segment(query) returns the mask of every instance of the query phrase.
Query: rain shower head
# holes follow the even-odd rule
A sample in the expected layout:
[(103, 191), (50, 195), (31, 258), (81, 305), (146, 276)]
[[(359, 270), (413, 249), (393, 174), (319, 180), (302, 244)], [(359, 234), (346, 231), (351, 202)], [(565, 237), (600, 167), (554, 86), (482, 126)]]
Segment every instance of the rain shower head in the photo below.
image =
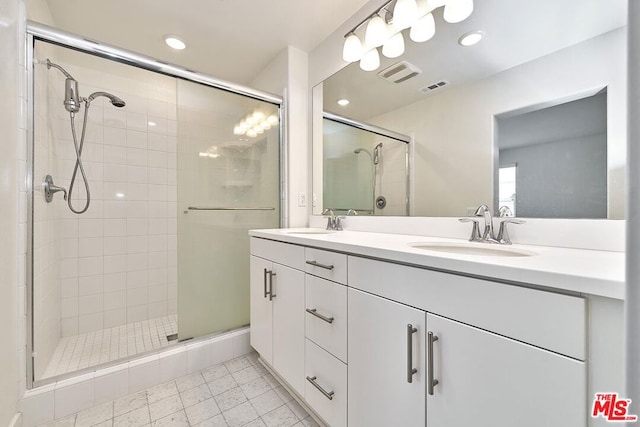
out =
[(100, 91), (99, 92), (95, 92), (90, 95), (87, 99), (89, 103), (99, 96), (103, 96), (108, 98), (113, 106), (120, 108), (124, 107), (127, 104), (122, 99), (112, 94), (106, 92)]

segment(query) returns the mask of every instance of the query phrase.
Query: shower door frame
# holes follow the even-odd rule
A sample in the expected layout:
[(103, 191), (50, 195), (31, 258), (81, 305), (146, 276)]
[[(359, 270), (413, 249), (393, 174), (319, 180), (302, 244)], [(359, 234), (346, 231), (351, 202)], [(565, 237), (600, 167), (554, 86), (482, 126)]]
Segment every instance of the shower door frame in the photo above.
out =
[[(46, 42), (127, 65), (172, 77), (189, 81), (251, 98), (278, 106), (280, 124), (279, 131), (279, 169), (280, 177), (279, 181), (280, 227), (286, 228), (288, 224), (288, 168), (287, 157), (288, 145), (286, 127), (286, 105), (283, 97), (186, 69), (180, 66), (163, 62), (148, 56), (93, 40), (32, 21), (27, 21), (26, 32), (27, 100), (27, 166), (25, 181), (27, 193), (26, 298), (26, 384), (28, 390), (95, 370), (96, 367), (89, 367), (61, 375), (39, 380), (34, 379), (34, 331), (33, 326), (34, 307), (33, 270), (34, 266), (33, 245), (34, 208), (33, 204), (34, 190), (34, 160), (35, 142), (34, 127), (35, 123), (34, 86), (34, 49), (36, 41)], [(122, 364), (122, 358), (99, 366), (106, 367)]]

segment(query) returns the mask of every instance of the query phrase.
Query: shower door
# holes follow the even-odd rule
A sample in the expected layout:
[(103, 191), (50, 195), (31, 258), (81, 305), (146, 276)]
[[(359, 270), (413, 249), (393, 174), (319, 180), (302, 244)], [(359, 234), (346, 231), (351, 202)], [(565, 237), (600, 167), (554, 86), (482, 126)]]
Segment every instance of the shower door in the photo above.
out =
[(279, 106), (240, 95), (178, 79), (177, 91), (178, 117), (177, 199), (178, 217), (177, 225), (178, 247), (178, 339), (183, 340), (238, 328), (249, 324), (249, 243), (248, 230), (258, 228), (277, 228), (280, 224), (280, 139)]

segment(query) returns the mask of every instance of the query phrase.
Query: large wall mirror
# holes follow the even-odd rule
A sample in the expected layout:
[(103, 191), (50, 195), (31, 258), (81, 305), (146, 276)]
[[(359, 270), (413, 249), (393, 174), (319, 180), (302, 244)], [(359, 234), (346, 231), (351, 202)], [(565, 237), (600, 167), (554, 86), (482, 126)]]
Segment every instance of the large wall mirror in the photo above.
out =
[[(436, 34), (431, 40), (418, 44), (405, 37), (405, 54), (392, 60), (381, 55), (381, 65), (376, 71), (362, 71), (357, 62), (349, 64), (313, 88), (313, 156), (314, 214), (320, 214), (329, 202), (346, 209), (360, 207), (365, 215), (466, 216), (481, 204), (512, 209), (516, 216), (540, 218), (625, 218), (626, 110), (626, 0), (476, 0), (473, 14), (462, 23), (450, 24), (443, 20), (441, 8), (435, 10)], [(364, 168), (365, 156), (353, 153), (359, 146), (355, 140), (335, 140), (336, 124), (326, 124), (325, 115), (332, 114), (408, 136), (408, 187), (393, 188), (387, 198), (397, 201), (408, 195), (410, 210), (403, 212), (395, 204), (389, 209), (366, 209), (375, 205), (376, 181), (399, 182), (400, 169), (387, 168), (397, 176), (385, 176), (385, 169)], [(462, 46), (457, 40), (470, 31), (482, 31), (485, 37), (474, 46)], [(348, 163), (330, 156), (338, 151), (337, 144), (345, 144), (340, 150), (351, 155)], [(375, 138), (362, 147), (372, 153), (380, 142)], [(351, 181), (353, 201), (345, 190), (345, 180)], [(383, 143), (383, 150), (395, 146)], [(346, 98), (348, 105), (337, 104)]]

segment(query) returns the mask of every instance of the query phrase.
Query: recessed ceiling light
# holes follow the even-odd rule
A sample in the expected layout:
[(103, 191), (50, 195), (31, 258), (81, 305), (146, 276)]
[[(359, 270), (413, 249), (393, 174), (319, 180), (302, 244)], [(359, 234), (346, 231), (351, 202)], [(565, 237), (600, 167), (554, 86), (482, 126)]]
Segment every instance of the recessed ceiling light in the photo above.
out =
[(165, 43), (170, 47), (177, 50), (181, 50), (185, 49), (186, 45), (183, 41), (176, 36), (172, 35), (168, 35), (164, 37)]
[(347, 99), (341, 99), (336, 102), (341, 106), (345, 106), (349, 104), (351, 102)]
[(484, 31), (475, 30), (477, 31), (472, 31), (464, 34), (459, 38), (458, 43), (463, 46), (471, 46), (477, 44), (482, 39), (484, 35)]

